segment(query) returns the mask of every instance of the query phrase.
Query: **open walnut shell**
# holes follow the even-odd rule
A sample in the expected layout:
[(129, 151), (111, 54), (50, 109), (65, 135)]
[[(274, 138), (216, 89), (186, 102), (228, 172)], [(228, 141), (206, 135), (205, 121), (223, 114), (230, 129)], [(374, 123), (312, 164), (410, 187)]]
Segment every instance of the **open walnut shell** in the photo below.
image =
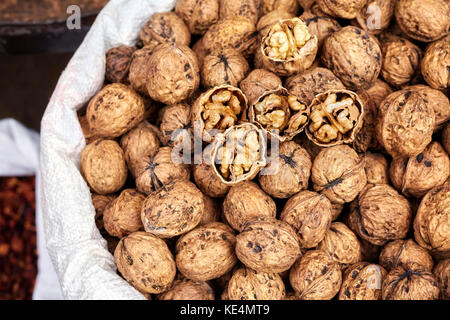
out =
[(406, 269), (414, 267), (414, 265), (421, 265), (425, 270), (431, 271), (433, 267), (433, 259), (427, 250), (416, 244), (414, 240), (410, 239), (406, 240), (395, 240), (385, 245), (380, 254), (379, 259), (380, 264), (389, 271), (394, 268), (400, 266)]
[(295, 17), (295, 15), (283, 9), (279, 9), (270, 12), (261, 17), (257, 23), (256, 28), (257, 28), (258, 36), (258, 41), (261, 42), (262, 38), (268, 33), (272, 25), (283, 19), (290, 19)]
[(217, 136), (212, 148), (212, 160), (214, 172), (225, 185), (234, 185), (244, 181), (253, 179), (266, 164), (267, 160), (266, 157), (267, 143), (266, 138), (262, 131), (254, 125), (250, 123), (243, 123), (229, 128), (224, 133)]
[(364, 104), (357, 94), (351, 91), (345, 90), (329, 90), (316, 96), (310, 106), (310, 122), (306, 129), (306, 133), (309, 139), (318, 145), (323, 147), (327, 147), (342, 144), (348, 144), (353, 142), (358, 132), (360, 131), (363, 124), (363, 118), (365, 110)]
[(387, 273), (384, 268), (376, 264), (371, 264), (367, 262), (358, 262), (347, 269), (343, 276), (343, 280), (339, 295), (339, 300), (381, 300), (381, 288), (384, 278)]
[(289, 76), (303, 71), (309, 68), (314, 62), (318, 48), (318, 41), (317, 36), (310, 34), (307, 26), (304, 21), (299, 18), (288, 19), (282, 20), (271, 26), (270, 30), (263, 38), (259, 49), (262, 54), (262, 60), (264, 65), (268, 70), (273, 72), (280, 76)]
[(296, 96), (289, 94), (287, 90), (281, 87), (274, 90), (265, 92), (262, 96), (258, 98), (254, 104), (249, 107), (248, 112), (248, 118), (250, 122), (256, 124), (266, 133), (282, 142), (288, 140), (292, 140), (293, 137), (302, 131), (307, 125), (309, 118), (309, 108), (300, 102)]

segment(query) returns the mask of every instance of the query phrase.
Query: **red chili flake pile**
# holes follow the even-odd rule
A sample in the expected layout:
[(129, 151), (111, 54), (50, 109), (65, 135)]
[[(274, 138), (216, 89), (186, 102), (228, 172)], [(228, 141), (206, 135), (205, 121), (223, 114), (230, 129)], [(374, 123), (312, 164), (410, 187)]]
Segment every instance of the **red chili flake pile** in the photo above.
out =
[(0, 300), (16, 300), (31, 299), (34, 287), (37, 269), (36, 229), (35, 222), (35, 177), (28, 177), (26, 178), (0, 178)]

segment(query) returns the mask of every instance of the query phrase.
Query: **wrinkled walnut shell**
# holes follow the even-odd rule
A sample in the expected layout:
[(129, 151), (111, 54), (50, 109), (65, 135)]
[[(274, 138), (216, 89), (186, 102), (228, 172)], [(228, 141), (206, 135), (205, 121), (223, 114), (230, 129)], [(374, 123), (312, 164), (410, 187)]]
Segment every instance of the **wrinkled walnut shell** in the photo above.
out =
[(366, 4), (367, 0), (316, 0), (317, 3), (322, 11), (327, 14), (336, 17), (347, 19), (354, 19)]
[(389, 271), (392, 269), (400, 266), (406, 269), (412, 268), (416, 265), (421, 265), (425, 270), (431, 271), (433, 267), (433, 259), (426, 249), (423, 248), (416, 244), (411, 238), (407, 240), (395, 240), (385, 245), (380, 254), (379, 259), (380, 264)]
[(211, 198), (206, 195), (203, 195), (204, 205), (204, 212), (201, 220), (199, 224), (199, 226), (200, 226), (219, 221), (222, 213), (221, 209), (219, 205), (215, 200)]
[(341, 29), (340, 24), (336, 20), (329, 16), (325, 14), (319, 9), (314, 5), (314, 10), (306, 11), (299, 17), (304, 20), (311, 34), (317, 36), (318, 40), (318, 48), (322, 47), (324, 40), (330, 36), (333, 33)]
[(388, 163), (386, 159), (382, 154), (378, 153), (373, 153), (367, 152), (364, 156), (364, 160), (365, 170), (367, 178), (367, 184), (389, 184), (389, 174)]
[(106, 52), (106, 64), (105, 77), (107, 81), (114, 83), (126, 83), (128, 80), (128, 75), (132, 57), (135, 48), (123, 45), (116, 47), (112, 48)]
[(442, 132), (442, 144), (447, 152), (448, 153), (450, 154), (450, 123), (448, 123), (445, 128)]
[(201, 1), (195, 0), (178, 0), (175, 7), (175, 11), (184, 21), (192, 34), (204, 34), (209, 28), (209, 27), (217, 22), (219, 18), (219, 0), (205, 0)]
[(247, 98), (250, 105), (254, 104), (258, 98), (262, 96), (265, 92), (269, 91), (274, 90), (282, 86), (281, 80), (278, 76), (271, 72), (264, 69), (255, 69), (251, 71), (245, 79), (240, 82), (240, 88)]
[(371, 87), (365, 90), (366, 94), (369, 96), (371, 101), (375, 104), (376, 108), (380, 107), (379, 106), (387, 96), (393, 92), (393, 91), (387, 83), (380, 79), (376, 79), (374, 83), (373, 83)]
[(450, 56), (448, 53), (450, 50), (450, 35), (429, 45), (426, 50), (423, 58), (421, 64), (421, 70), (424, 80), (432, 87), (436, 89), (446, 89), (450, 88), (450, 78), (448, 75), (448, 71), (450, 67)]
[(395, 4), (396, 6), (396, 0), (368, 0), (366, 4), (360, 11), (357, 15), (356, 19), (361, 28), (374, 34), (378, 34), (388, 27), (394, 14)]
[(262, 6), (263, 14), (267, 14), (272, 11), (277, 10), (283, 10), (290, 13), (297, 15), (297, 14), (299, 10), (299, 5), (297, 1), (298, 0), (262, 0)]
[(210, 285), (206, 282), (194, 281), (187, 279), (181, 280), (175, 280), (173, 284), (170, 289), (162, 294), (158, 295), (157, 299), (160, 300), (214, 300), (215, 297), (214, 292)]
[(190, 44), (191, 36), (188, 28), (181, 18), (175, 12), (164, 12), (162, 13), (154, 13), (140, 31), (140, 38), (145, 45), (152, 45), (166, 43), (174, 44), (175, 43), (188, 46)]
[(95, 222), (97, 227), (102, 234), (105, 230), (104, 231), (103, 213), (108, 204), (115, 199), (116, 195), (105, 195), (95, 194), (95, 193), (91, 195), (93, 205), (96, 213), (95, 216)]
[(191, 118), (192, 120), (191, 111), (191, 107), (184, 103), (173, 105), (166, 107), (162, 116), (160, 126), (162, 144), (173, 147), (177, 146), (189, 148), (193, 151), (193, 132)]
[(347, 269), (343, 276), (343, 280), (339, 295), (339, 300), (381, 300), (381, 288), (384, 278), (387, 273), (384, 268), (376, 264), (371, 264), (367, 262), (358, 262)]
[(440, 297), (441, 299), (450, 300), (450, 258), (441, 261), (437, 264), (433, 271), (433, 273), (437, 280), (440, 288)]
[(219, 5), (220, 9), (219, 12), (219, 16), (220, 20), (238, 18), (245, 18), (251, 21), (256, 24), (262, 12), (262, 5), (261, 0), (244, 0), (246, 1), (238, 0), (219, 0)]
[(129, 73), (129, 80), (130, 84), (135, 91), (144, 96), (148, 96), (147, 83), (148, 74), (150, 73), (150, 66), (148, 62), (151, 56), (155, 50), (155, 46), (149, 45), (135, 51), (132, 56)]
[(276, 23), (280, 20), (286, 19), (290, 19), (295, 17), (295, 15), (283, 9), (279, 9), (270, 12), (261, 17), (257, 23), (256, 27), (258, 34), (258, 40), (260, 43), (262, 39), (269, 31), (271, 26)]

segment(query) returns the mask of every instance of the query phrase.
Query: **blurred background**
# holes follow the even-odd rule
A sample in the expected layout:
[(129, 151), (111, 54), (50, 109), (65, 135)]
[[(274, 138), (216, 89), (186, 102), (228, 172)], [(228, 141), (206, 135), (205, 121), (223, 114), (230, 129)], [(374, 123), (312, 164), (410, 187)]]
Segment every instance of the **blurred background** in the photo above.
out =
[[(41, 118), (59, 77), (76, 49), (82, 41), (99, 12), (109, 0), (0, 0), (0, 119), (13, 118), (29, 128), (39, 132)], [(0, 299), (32, 299), (37, 271), (37, 258), (39, 253), (36, 244), (35, 203), (35, 177), (15, 177), (7, 172), (0, 172)], [(77, 22), (78, 14), (81, 18)]]

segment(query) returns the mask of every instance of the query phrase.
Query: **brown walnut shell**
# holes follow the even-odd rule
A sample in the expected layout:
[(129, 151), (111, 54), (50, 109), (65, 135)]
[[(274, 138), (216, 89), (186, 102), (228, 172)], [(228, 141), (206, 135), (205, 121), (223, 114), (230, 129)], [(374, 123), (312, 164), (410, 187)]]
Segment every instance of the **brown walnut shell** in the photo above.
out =
[(357, 15), (356, 19), (361, 28), (374, 34), (378, 34), (388, 27), (394, 14), (396, 0), (368, 0), (366, 4), (360, 11)]
[(93, 205), (96, 213), (95, 216), (95, 222), (97, 227), (102, 234), (103, 234), (105, 230), (104, 231), (103, 213), (108, 204), (115, 199), (116, 195), (102, 195), (93, 193), (91, 196), (92, 202)]
[(331, 203), (332, 209), (332, 221), (338, 219), (344, 208), (344, 204), (335, 203)]
[(316, 0), (317, 3), (322, 11), (327, 14), (336, 17), (347, 19), (352, 19), (356, 18), (358, 14), (366, 4), (367, 0)]
[(240, 234), (236, 238), (236, 255), (241, 262), (248, 267), (259, 272), (280, 273), (289, 269), (301, 255), (298, 238), (291, 226), (284, 222), (273, 219), (267, 219), (263, 220), (254, 220), (247, 223)]
[(164, 12), (162, 13), (154, 13), (140, 31), (140, 38), (144, 45), (148, 45), (166, 43), (174, 44), (175, 43), (188, 46), (190, 44), (191, 36), (189, 29), (180, 17), (175, 12)]
[(315, 4), (316, 0), (297, 0), (297, 1), (302, 8), (306, 11), (308, 10)]
[(258, 98), (262, 96), (265, 92), (269, 91), (274, 90), (282, 86), (281, 80), (278, 76), (271, 72), (264, 69), (253, 69), (248, 75), (245, 79), (240, 82), (240, 88), (247, 98), (250, 105), (254, 104)]
[(172, 183), (166, 185), (162, 188), (150, 194), (144, 201), (141, 213), (141, 218), (146, 232), (154, 234), (162, 238), (169, 238), (183, 234), (195, 228), (200, 222), (204, 213), (204, 200), (203, 195), (191, 181), (181, 180), (177, 180)]
[(297, 14), (299, 10), (299, 5), (297, 1), (298, 0), (262, 0), (262, 6), (263, 14), (266, 14), (272, 11), (277, 10), (283, 10), (292, 14), (297, 15)]
[(86, 115), (92, 133), (99, 137), (111, 138), (115, 138), (125, 133), (135, 126), (143, 120), (145, 110), (144, 101), (134, 90), (123, 84), (115, 83), (106, 86), (91, 99), (87, 108)]
[(358, 262), (347, 269), (343, 276), (342, 286), (339, 293), (339, 300), (381, 300), (381, 288), (383, 280), (387, 273), (384, 268), (376, 264), (371, 264), (367, 262)]
[(109, 194), (119, 191), (125, 183), (128, 172), (125, 161), (123, 152), (118, 143), (113, 140), (96, 140), (85, 147), (81, 154), (81, 172), (84, 178), (92, 190), (97, 193), (102, 195)]
[(184, 276), (190, 279), (198, 281), (205, 281), (218, 278), (228, 272), (233, 268), (237, 261), (234, 249), (236, 240), (231, 228), (221, 223), (216, 222), (203, 226), (197, 228), (179, 238), (176, 247), (176, 261), (178, 269)]
[(206, 282), (198, 281), (194, 281), (187, 279), (181, 280), (175, 280), (173, 284), (169, 290), (157, 296), (157, 300), (214, 300), (215, 297), (214, 292), (210, 285)]
[(278, 198), (288, 198), (301, 191), (302, 190), (307, 189), (309, 180), (311, 173), (312, 162), (308, 152), (295, 142), (290, 141), (280, 144), (278, 155), (277, 154), (278, 159), (273, 162), (260, 173), (258, 178), (261, 188), (267, 193), (273, 197)]
[(199, 226), (200, 226), (219, 221), (221, 216), (221, 209), (219, 205), (215, 200), (203, 194), (204, 206), (204, 212), (201, 220), (199, 224)]
[(338, 263), (330, 259), (326, 252), (319, 250), (310, 250), (304, 254), (302, 258), (298, 259), (290, 271), (289, 279), (291, 285), (296, 292), (297, 296), (300, 300), (330, 300), (338, 293), (341, 286), (342, 278), (342, 274)]
[(125, 83), (128, 81), (128, 77), (132, 56), (135, 48), (123, 45), (116, 47), (112, 48), (106, 52), (106, 64), (105, 77), (107, 81), (114, 83)]
[(262, 0), (219, 0), (219, 5), (220, 9), (219, 12), (219, 16), (220, 20), (236, 18), (245, 18), (251, 21), (256, 24), (262, 12)]
[(386, 159), (382, 154), (378, 153), (373, 153), (367, 152), (364, 156), (364, 162), (367, 179), (367, 184), (389, 184), (389, 174), (388, 163)]
[(435, 187), (443, 184), (447, 179), (450, 173), (450, 161), (447, 153), (438, 142), (432, 142), (424, 151), (415, 157), (407, 158), (397, 158), (392, 160), (390, 168), (390, 175), (393, 186), (406, 196), (419, 198), (423, 196), (430, 190)]
[(394, 189), (388, 185), (384, 184), (377, 185), (369, 185), (362, 191), (358, 197), (352, 204), (350, 209), (349, 226), (362, 238), (376, 245), (382, 245), (391, 240), (404, 239), (411, 225), (412, 214), (409, 202)]
[(400, 266), (406, 269), (412, 268), (416, 265), (420, 265), (426, 270), (431, 271), (433, 267), (433, 259), (426, 249), (423, 248), (416, 244), (414, 240), (409, 239), (407, 240), (395, 240), (385, 245), (380, 254), (379, 259), (380, 264), (389, 271), (392, 269)]
[(189, 147), (192, 151), (193, 147), (193, 132), (191, 120), (192, 119), (190, 106), (184, 103), (180, 103), (166, 107), (162, 115), (161, 122), (159, 127), (161, 132), (162, 143), (166, 146), (177, 147), (175, 146)]
[(347, 88), (356, 90), (369, 88), (377, 78), (381, 70), (382, 58), (381, 50), (376, 39), (371, 35), (358, 27), (348, 26), (331, 34), (324, 42), (321, 59), (324, 66), (331, 70), (344, 84)]
[(436, 89), (446, 89), (450, 88), (450, 78), (448, 75), (448, 71), (450, 67), (450, 56), (448, 53), (450, 50), (450, 35), (429, 45), (426, 50), (423, 58), (421, 64), (421, 70), (424, 80), (432, 87)]
[(241, 232), (248, 221), (257, 218), (276, 218), (276, 205), (273, 199), (262, 190), (258, 186), (256, 183), (250, 181), (246, 181), (237, 185), (232, 186), (224, 200), (223, 205), (223, 213), (229, 225), (237, 231)]
[(446, 300), (450, 300), (450, 258), (449, 258), (439, 262), (436, 266), (433, 271), (433, 273), (437, 280), (440, 288), (440, 298)]
[(317, 36), (318, 40), (318, 48), (322, 47), (324, 40), (330, 36), (333, 33), (341, 29), (341, 27), (338, 21), (324, 13), (315, 5), (311, 11), (306, 11), (299, 17), (304, 20), (311, 34)]
[(445, 128), (442, 132), (442, 144), (447, 152), (448, 153), (450, 154), (450, 123), (448, 123)]
[(323, 149), (314, 160), (313, 163), (311, 178), (314, 185), (314, 190), (323, 194), (332, 202), (341, 204), (351, 202), (360, 192), (366, 185), (367, 179), (364, 168), (364, 164), (362, 160), (354, 150), (348, 146), (344, 145), (339, 145)]
[(279, 275), (275, 273), (258, 272), (249, 268), (243, 267), (236, 270), (233, 274), (228, 284), (227, 295), (228, 293), (228, 300), (282, 300), (285, 296), (285, 287), (283, 281)]
[(196, 55), (189, 47), (180, 44), (176, 45), (170, 44), (162, 44), (157, 47), (148, 60), (148, 65), (149, 71), (147, 81), (147, 88), (149, 96), (153, 99), (169, 105), (175, 104), (190, 97), (196, 91), (199, 86), (200, 81), (199, 66)]
[(393, 92), (393, 91), (387, 83), (380, 79), (376, 79), (371, 87), (365, 90), (366, 94), (370, 97), (370, 99), (375, 105), (377, 109), (387, 96)]
[(147, 80), (150, 70), (150, 66), (148, 62), (150, 57), (155, 50), (156, 46), (149, 45), (135, 51), (132, 56), (129, 73), (129, 80), (130, 84), (135, 91), (144, 96), (148, 96), (147, 84)]
[(154, 235), (144, 232), (135, 232), (121, 239), (115, 250), (114, 255), (115, 262), (120, 273), (131, 285), (141, 292), (155, 294), (168, 290), (174, 279), (176, 274), (176, 265), (173, 257), (165, 242)]
[(291, 226), (295, 231), (299, 239), (300, 247), (304, 249), (316, 247), (324, 238), (332, 220), (332, 214), (331, 203), (325, 196), (308, 190), (304, 190), (299, 192), (288, 200), (283, 209), (280, 216), (280, 219)]
[(362, 127), (356, 135), (354, 140), (352, 144), (353, 148), (358, 152), (362, 153), (366, 153), (369, 149), (376, 150), (380, 149), (376, 134), (376, 128), (378, 112), (378, 107), (365, 90), (360, 90), (357, 94), (363, 103), (364, 107), (364, 112), (362, 120)]
[(177, 0), (175, 7), (175, 11), (184, 21), (192, 34), (204, 34), (208, 30), (210, 26), (216, 23), (219, 19), (219, 0), (205, 0), (201, 1), (195, 0)]

